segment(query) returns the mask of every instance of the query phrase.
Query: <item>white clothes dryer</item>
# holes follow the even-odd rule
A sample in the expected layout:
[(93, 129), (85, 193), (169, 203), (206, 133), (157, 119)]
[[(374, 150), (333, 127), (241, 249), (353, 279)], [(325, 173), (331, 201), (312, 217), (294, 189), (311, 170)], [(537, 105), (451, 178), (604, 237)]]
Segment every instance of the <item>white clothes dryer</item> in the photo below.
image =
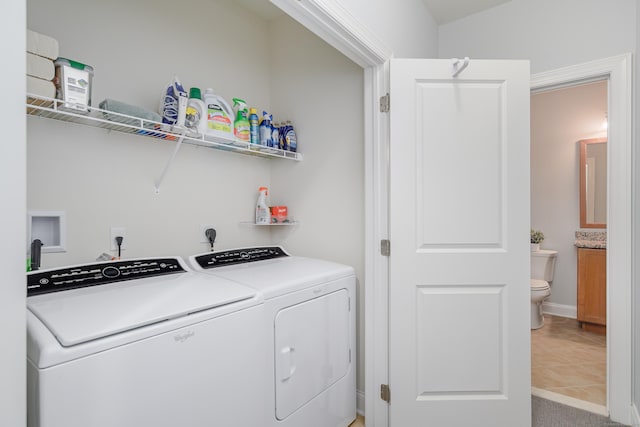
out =
[(28, 426), (33, 427), (138, 427), (263, 426), (265, 405), (263, 393), (266, 384), (265, 337), (258, 332), (264, 323), (263, 303), (255, 289), (218, 277), (207, 276), (191, 271), (182, 259), (175, 257), (105, 262), (32, 272), (27, 275), (27, 326)]
[(196, 255), (189, 257), (192, 268), (254, 288), (264, 299), (266, 320), (263, 329), (270, 347), (267, 358), (270, 369), (271, 386), (266, 389), (267, 405), (266, 422), (260, 426), (299, 427), (346, 427), (356, 418), (356, 368), (355, 313), (356, 301), (354, 268), (318, 259), (291, 256), (278, 246), (227, 250)]

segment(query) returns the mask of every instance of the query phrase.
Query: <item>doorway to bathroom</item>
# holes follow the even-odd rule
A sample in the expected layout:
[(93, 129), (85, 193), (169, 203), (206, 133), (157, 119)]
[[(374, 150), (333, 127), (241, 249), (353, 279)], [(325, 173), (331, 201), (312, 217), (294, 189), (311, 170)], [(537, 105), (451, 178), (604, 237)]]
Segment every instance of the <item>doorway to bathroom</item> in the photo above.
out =
[[(534, 91), (531, 95), (531, 228), (545, 235), (540, 248), (558, 252), (549, 296), (542, 305), (544, 322), (541, 328), (531, 330), (532, 394), (606, 415), (607, 411), (606, 273), (606, 219), (590, 225), (580, 221), (586, 207), (584, 200), (587, 194), (593, 195), (596, 189), (605, 191), (599, 199), (604, 206), (598, 210), (607, 214), (606, 196), (607, 182), (606, 142), (608, 134), (608, 77)], [(604, 157), (596, 163), (591, 153), (589, 167), (581, 153), (582, 141), (598, 141), (604, 150)], [(597, 320), (584, 315), (585, 308), (598, 307), (603, 311)], [(602, 259), (602, 273), (595, 273), (595, 259)], [(582, 250), (587, 250), (600, 258), (584, 258)], [(592, 179), (587, 182), (584, 173), (585, 169), (591, 171)], [(600, 292), (584, 290), (599, 285)]]
[(630, 425), (633, 416), (631, 412), (632, 368), (631, 352), (632, 308), (632, 214), (632, 129), (633, 125), (632, 104), (632, 55), (628, 53), (531, 75), (532, 94), (605, 79), (608, 85), (607, 176), (608, 198), (607, 202), (606, 271), (606, 312), (607, 410), (612, 420)]

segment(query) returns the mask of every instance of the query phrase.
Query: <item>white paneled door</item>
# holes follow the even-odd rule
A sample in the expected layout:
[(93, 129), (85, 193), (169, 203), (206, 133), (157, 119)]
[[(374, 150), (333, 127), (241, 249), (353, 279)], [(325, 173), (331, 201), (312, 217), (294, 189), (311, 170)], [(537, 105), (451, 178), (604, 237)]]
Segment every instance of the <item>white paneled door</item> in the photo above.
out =
[(391, 395), (389, 413), (391, 427), (525, 427), (531, 424), (530, 393), (530, 346), (529, 225), (530, 221), (529, 158), (529, 61), (497, 61), (471, 60), (467, 68), (454, 78), (452, 60), (391, 59), (390, 238), (391, 242), (389, 308), (389, 383)]

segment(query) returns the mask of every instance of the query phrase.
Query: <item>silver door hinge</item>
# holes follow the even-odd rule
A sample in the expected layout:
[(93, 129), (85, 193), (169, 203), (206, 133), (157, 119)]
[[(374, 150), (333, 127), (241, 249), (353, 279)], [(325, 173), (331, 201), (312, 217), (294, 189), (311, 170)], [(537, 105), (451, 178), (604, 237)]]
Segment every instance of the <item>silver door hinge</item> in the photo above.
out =
[(388, 93), (385, 95), (380, 97), (380, 112), (389, 112), (390, 110), (390, 94)]
[(384, 239), (380, 241), (380, 247), (381, 255), (386, 256), (390, 256), (390, 240)]
[(388, 403), (390, 403), (390, 389), (388, 385), (386, 384), (381, 384), (380, 391), (380, 398)]

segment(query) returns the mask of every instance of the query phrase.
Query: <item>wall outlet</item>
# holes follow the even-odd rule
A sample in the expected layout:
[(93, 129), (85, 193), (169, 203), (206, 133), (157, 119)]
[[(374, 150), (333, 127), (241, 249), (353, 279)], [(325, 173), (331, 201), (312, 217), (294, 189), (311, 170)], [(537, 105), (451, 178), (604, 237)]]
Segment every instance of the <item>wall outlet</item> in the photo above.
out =
[(212, 228), (216, 229), (215, 228), (215, 226), (208, 224), (200, 224), (199, 231), (199, 242), (201, 243), (205, 243), (209, 244), (209, 241), (205, 233), (207, 229)]
[(110, 229), (110, 248), (113, 252), (118, 250), (118, 246), (115, 239), (118, 236), (122, 236), (123, 238), (121, 250), (125, 250), (127, 247), (127, 240), (126, 231), (125, 227), (113, 227), (113, 225)]

